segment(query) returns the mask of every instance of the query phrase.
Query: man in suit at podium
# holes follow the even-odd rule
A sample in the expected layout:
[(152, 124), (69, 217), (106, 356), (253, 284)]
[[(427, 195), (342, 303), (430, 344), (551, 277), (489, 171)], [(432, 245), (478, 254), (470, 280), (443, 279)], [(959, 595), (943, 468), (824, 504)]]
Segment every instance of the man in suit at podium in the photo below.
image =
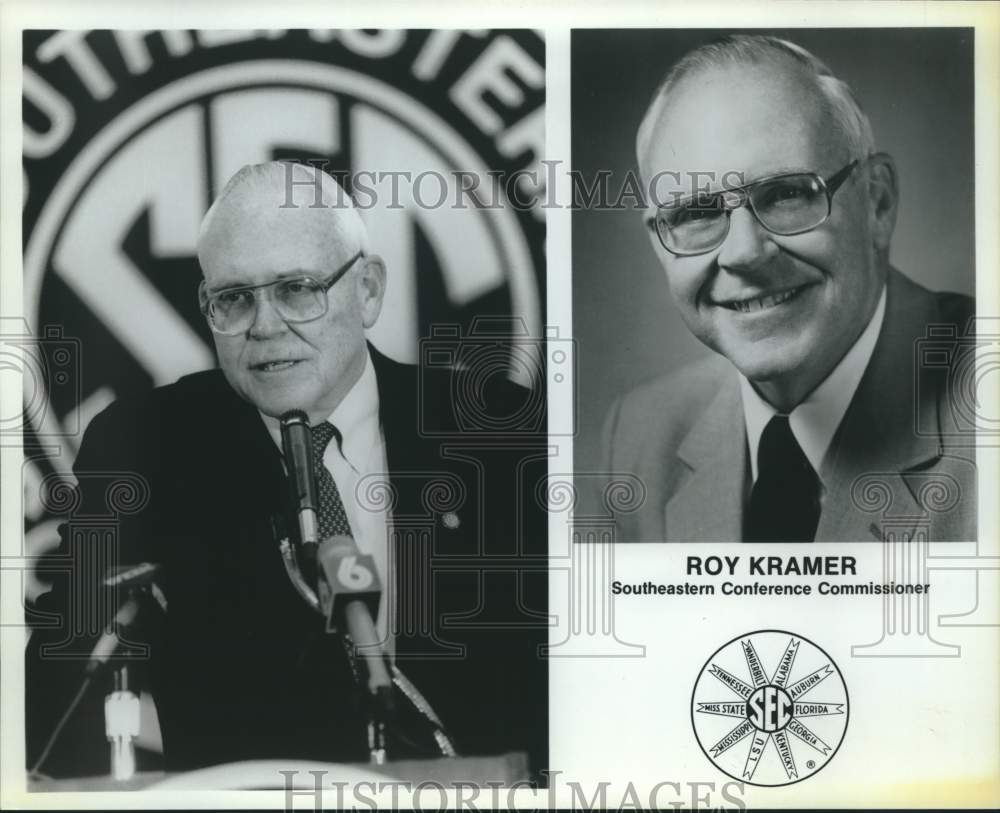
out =
[[(492, 375), (480, 391), (460, 371), (401, 365), (380, 354), (364, 336), (379, 317), (388, 275), (349, 199), (331, 177), (311, 167), (275, 162), (242, 168), (228, 183), (203, 220), (197, 252), (204, 276), (198, 294), (214, 337), (220, 367), (111, 405), (88, 426), (74, 467), (80, 483), (77, 517), (103, 506), (115, 477), (131, 478), (142, 495), (121, 520), (116, 539), (102, 543), (64, 528), (61, 553), (74, 567), (38, 605), (62, 621), (34, 630), (27, 656), (29, 764), (69, 702), (83, 672), (80, 658), (59, 661), (60, 654), (87, 651), (94, 641), (69, 638), (73, 609), (109, 592), (97, 583), (109, 566), (148, 561), (161, 565), (157, 585), (167, 609), (144, 608), (142, 641), (149, 643), (149, 658), (131, 659), (155, 699), (167, 770), (184, 770), (237, 760), (270, 758), (366, 762), (370, 750), (351, 657), (293, 586), (284, 566), (278, 540), (298, 534), (283, 461), (279, 416), (296, 408), (308, 415), (318, 484), (320, 534), (352, 537), (361, 554), (371, 556), (383, 590), (375, 622), (384, 651), (437, 714), (460, 756), (529, 752), (535, 771), (545, 766), (547, 747), (547, 679), (539, 648), (546, 640), (545, 508), (528, 499), (546, 470), (545, 420), (524, 421), (527, 390)], [(68, 733), (41, 770), (51, 775), (107, 772), (98, 687), (76, 737)], [(408, 698), (398, 694), (388, 757), (434, 757), (440, 744)], [(456, 419), (456, 400), (465, 393), (487, 426), (501, 427), (503, 442), (477, 442), (476, 428)]]
[(970, 297), (927, 291), (890, 266), (889, 255), (898, 201), (895, 163), (876, 149), (870, 125), (848, 86), (802, 47), (773, 37), (740, 35), (702, 46), (683, 57), (671, 70), (649, 105), (636, 139), (639, 168), (651, 191), (646, 217), (652, 243), (681, 316), (694, 336), (719, 355), (637, 389), (616, 401), (606, 421), (604, 471), (629, 473), (642, 478), (647, 495), (640, 509), (616, 515), (619, 541), (783, 542), (879, 541), (887, 515), (916, 517), (931, 540), (969, 540), (976, 536), (976, 471), (971, 449), (954, 448), (956, 412), (947, 362), (922, 367), (914, 361), (929, 326), (949, 326), (957, 352), (975, 308)]

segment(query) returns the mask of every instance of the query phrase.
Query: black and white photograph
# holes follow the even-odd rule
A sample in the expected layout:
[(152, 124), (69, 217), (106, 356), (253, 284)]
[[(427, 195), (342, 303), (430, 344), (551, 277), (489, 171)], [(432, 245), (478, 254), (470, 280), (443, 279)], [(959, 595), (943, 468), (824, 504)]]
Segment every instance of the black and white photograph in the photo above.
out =
[(598, 483), (581, 513), (612, 519), (617, 542), (880, 542), (903, 533), (932, 542), (977, 539), (975, 231), (974, 29), (955, 27), (916, 29), (575, 30), (572, 39), (573, 164), (583, 205), (573, 214), (573, 306), (579, 370), (576, 475)]
[(25, 373), (24, 480), (25, 553), (35, 565), (25, 583), (25, 756), (29, 791), (285, 787), (276, 765), (344, 766), (354, 776), (452, 783), (544, 782), (548, 746), (546, 508), (538, 487), (547, 470), (543, 321), (545, 227), (524, 172), (543, 156), (544, 39), (529, 30), (177, 30), (27, 30), (23, 32), (24, 339), (35, 365)]
[(527, 5), (498, 0), (212, 0), (0, 0), (0, 809), (514, 810), (1000, 809), (1000, 518), (995, 497), (1000, 466), (1000, 0), (701, 0), (539, 0)]

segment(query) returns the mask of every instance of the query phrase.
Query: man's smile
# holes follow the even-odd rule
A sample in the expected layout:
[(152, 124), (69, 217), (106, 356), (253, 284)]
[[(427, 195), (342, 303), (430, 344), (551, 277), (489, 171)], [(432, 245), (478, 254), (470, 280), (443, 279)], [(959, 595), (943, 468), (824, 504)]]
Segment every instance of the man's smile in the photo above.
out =
[(266, 373), (273, 372), (277, 372), (289, 369), (301, 363), (302, 359), (278, 359), (274, 360), (254, 363), (250, 365), (250, 369), (256, 372), (262, 372)]
[(810, 285), (806, 284), (769, 293), (758, 294), (752, 296), (725, 298), (727, 299), (713, 298), (713, 304), (744, 314), (761, 312), (775, 308), (794, 299)]

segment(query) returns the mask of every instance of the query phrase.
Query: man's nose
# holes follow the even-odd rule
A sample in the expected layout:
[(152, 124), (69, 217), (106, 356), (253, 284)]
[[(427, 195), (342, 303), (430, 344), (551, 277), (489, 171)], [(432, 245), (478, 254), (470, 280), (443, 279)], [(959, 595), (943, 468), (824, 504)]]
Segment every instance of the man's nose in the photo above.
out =
[(250, 329), (250, 337), (257, 339), (262, 339), (282, 334), (288, 329), (287, 323), (277, 311), (268, 293), (264, 291), (259, 291), (256, 298), (254, 319)]
[(761, 225), (748, 206), (742, 206), (731, 211), (729, 215), (730, 220), (728, 233), (720, 249), (717, 260), (720, 267), (736, 270), (752, 270), (771, 260), (778, 252), (778, 248), (771, 238), (771, 234)]

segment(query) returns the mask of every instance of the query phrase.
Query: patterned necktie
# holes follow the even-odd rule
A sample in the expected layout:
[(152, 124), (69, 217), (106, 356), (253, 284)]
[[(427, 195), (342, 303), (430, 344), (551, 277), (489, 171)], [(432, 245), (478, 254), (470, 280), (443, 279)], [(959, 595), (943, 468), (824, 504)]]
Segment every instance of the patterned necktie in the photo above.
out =
[(774, 415), (761, 434), (758, 450), (758, 478), (752, 489), (744, 536), (746, 542), (813, 542), (820, 516), (819, 479), (792, 433), (787, 416)]
[(344, 505), (335, 481), (323, 462), (324, 452), (331, 439), (337, 436), (338, 446), (341, 441), (340, 432), (329, 422), (323, 422), (310, 428), (313, 447), (313, 464), (318, 494), (318, 517), (320, 542), (334, 535), (353, 536)]

